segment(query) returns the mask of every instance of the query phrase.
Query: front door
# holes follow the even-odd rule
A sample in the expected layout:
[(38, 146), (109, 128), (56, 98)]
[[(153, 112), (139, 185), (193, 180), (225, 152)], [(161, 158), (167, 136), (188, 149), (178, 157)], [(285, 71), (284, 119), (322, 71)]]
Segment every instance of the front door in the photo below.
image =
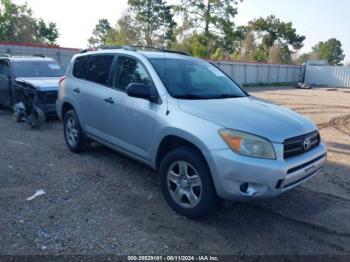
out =
[(116, 69), (114, 85), (114, 89), (111, 88), (109, 98), (113, 99), (113, 104), (106, 104), (105, 106), (108, 117), (106, 119), (106, 132), (113, 137), (116, 145), (144, 159), (148, 160), (150, 155), (150, 151), (153, 139), (155, 119), (158, 105), (147, 100), (137, 98), (129, 97), (126, 92), (127, 86), (131, 83), (140, 83), (148, 85), (154, 85), (145, 67), (141, 62), (134, 58), (125, 56), (119, 56)]
[(9, 64), (7, 61), (3, 60), (1, 60), (0, 63), (0, 105), (9, 105), (11, 101), (10, 100), (10, 75)]

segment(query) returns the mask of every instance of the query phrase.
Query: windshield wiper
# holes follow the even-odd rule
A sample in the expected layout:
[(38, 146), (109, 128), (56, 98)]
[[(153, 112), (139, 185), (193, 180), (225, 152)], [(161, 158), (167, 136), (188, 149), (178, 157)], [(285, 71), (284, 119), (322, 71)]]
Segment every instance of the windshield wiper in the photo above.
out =
[(209, 98), (193, 94), (183, 94), (185, 95), (180, 95), (174, 96), (175, 98), (182, 99), (196, 100), (203, 99), (207, 99)]
[(216, 96), (216, 98), (240, 98), (243, 96), (228, 94), (223, 94)]
[(198, 100), (206, 100), (217, 99), (234, 98), (239, 98), (243, 96), (229, 94), (211, 95), (204, 96), (193, 94), (186, 94), (182, 95), (178, 95), (174, 97), (180, 99)]

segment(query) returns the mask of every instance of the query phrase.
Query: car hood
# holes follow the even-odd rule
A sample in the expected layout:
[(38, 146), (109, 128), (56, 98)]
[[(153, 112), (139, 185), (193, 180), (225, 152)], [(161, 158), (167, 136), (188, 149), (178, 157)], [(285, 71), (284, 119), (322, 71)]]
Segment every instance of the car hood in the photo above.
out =
[(266, 138), (273, 142), (282, 143), (286, 139), (313, 132), (317, 129), (316, 125), (308, 119), (289, 109), (279, 106), (267, 101), (253, 97), (245, 97), (241, 98), (204, 100), (179, 100), (179, 106), (184, 112), (206, 119), (223, 127), (253, 134)]
[(48, 77), (46, 78), (16, 78), (15, 81), (31, 85), (39, 91), (56, 91), (58, 90), (59, 82), (60, 77)]

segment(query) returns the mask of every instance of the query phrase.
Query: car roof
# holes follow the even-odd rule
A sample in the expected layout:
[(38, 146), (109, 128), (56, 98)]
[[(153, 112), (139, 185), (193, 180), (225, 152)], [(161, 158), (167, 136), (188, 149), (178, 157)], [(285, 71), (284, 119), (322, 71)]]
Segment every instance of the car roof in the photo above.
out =
[(139, 58), (143, 57), (147, 59), (176, 59), (174, 58), (181, 59), (199, 59), (194, 57), (193, 57), (184, 53), (172, 51), (147, 51), (139, 50), (117, 49), (102, 49), (100, 50), (88, 50), (75, 55), (75, 57), (103, 54), (118, 54), (131, 55)]
[(0, 55), (0, 60), (8, 60), (12, 62), (22, 62), (39, 61), (37, 62), (42, 61), (55, 62), (57, 61), (51, 58), (46, 57), (28, 56), (21, 56), (1, 57)]
[(148, 51), (139, 51), (139, 53), (143, 55), (147, 58), (151, 59), (155, 59), (159, 58), (159, 59), (163, 58), (168, 59), (180, 58), (189, 59), (189, 58), (193, 59), (193, 57), (192, 56), (180, 53), (173, 52), (169, 52), (165, 51), (166, 52)]
[(49, 62), (55, 61), (54, 59), (45, 57), (10, 57), (10, 60), (15, 61), (51, 61)]

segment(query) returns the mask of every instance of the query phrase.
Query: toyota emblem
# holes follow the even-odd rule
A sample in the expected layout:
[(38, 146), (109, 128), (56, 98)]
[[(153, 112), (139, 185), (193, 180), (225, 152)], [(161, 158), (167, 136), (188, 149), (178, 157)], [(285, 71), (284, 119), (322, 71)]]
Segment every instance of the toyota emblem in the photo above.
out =
[(307, 151), (310, 149), (311, 145), (311, 138), (309, 137), (305, 139), (303, 143), (304, 150)]

